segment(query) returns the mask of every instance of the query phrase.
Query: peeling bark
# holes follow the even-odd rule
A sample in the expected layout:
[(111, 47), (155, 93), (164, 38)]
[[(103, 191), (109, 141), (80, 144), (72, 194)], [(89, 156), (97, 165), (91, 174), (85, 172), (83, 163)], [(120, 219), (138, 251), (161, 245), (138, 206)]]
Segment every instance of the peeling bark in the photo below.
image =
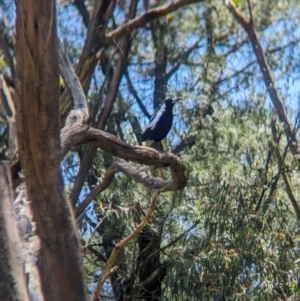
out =
[(15, 300), (29, 301), (26, 285), (26, 280), (23, 268), (23, 258), (20, 245), (21, 245), (18, 230), (16, 217), (13, 205), (13, 193), (11, 189), (10, 171), (8, 161), (0, 162), (0, 300), (4, 300), (8, 301)]
[(25, 179), (27, 194), (32, 212), (33, 221), (36, 225), (36, 231), (41, 240), (41, 244), (38, 256), (38, 266), (41, 277), (43, 293), (47, 301), (74, 300), (82, 301), (86, 299), (86, 290), (82, 260), (79, 251), (79, 242), (73, 217), (71, 213), (70, 206), (64, 196), (62, 176), (60, 169), (60, 158), (58, 90), (58, 66), (55, 10), (55, 1), (18, 1), (16, 10), (17, 72), (18, 83), (17, 90), (18, 94), (17, 113), (18, 143), (22, 168)]

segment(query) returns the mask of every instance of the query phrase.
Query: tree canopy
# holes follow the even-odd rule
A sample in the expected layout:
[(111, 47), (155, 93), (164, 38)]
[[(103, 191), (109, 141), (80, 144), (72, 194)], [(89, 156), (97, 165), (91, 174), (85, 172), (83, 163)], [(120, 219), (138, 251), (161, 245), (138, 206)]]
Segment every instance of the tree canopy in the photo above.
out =
[[(205, 300), (268, 300), (298, 300), (300, 293), (300, 235), (299, 128), (300, 2), (295, 0), (272, 1), (230, 0), (119, 1), (61, 0), (19, 1), (1, 0), (0, 6), (0, 300), (91, 300)], [(173, 126), (167, 138), (168, 151), (164, 152), (158, 143), (151, 148), (141, 146), (141, 137), (152, 113), (158, 109), (166, 98), (183, 98), (174, 108)]]

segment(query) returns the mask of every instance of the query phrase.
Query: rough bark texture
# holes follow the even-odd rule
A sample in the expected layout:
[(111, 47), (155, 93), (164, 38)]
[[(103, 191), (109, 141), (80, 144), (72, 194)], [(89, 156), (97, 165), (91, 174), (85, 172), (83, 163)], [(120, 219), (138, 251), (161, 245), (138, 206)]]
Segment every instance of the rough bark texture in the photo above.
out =
[(13, 194), (11, 189), (10, 170), (8, 162), (6, 161), (0, 163), (0, 300), (4, 300), (8, 301), (15, 300), (29, 301), (26, 286), (26, 281), (23, 266), (18, 229), (13, 204)]
[(36, 224), (36, 230), (41, 240), (41, 245), (38, 260), (43, 292), (46, 300), (58, 301), (63, 300), (86, 300), (86, 296), (83, 267), (79, 253), (79, 243), (71, 212), (70, 207), (64, 196), (62, 178), (60, 170), (60, 152), (58, 106), (58, 65), (56, 35), (55, 1), (29, 1), (17, 1), (16, 33), (17, 47), (17, 73), (18, 83), (17, 90), (18, 94), (17, 115), (18, 139), (21, 162), (26, 184), (27, 194), (30, 201), (33, 219)]
[(42, 287), (40, 274), (36, 260), (38, 257), (41, 241), (38, 236), (35, 232), (35, 226), (32, 220), (32, 216), (30, 208), (30, 203), (27, 198), (25, 185), (21, 183), (15, 191), (17, 195), (14, 201), (14, 205), (16, 214), (19, 232), (20, 234), (21, 246), (23, 257), (23, 264), (24, 270), (26, 277), (26, 281), (28, 294), (31, 301), (44, 301), (45, 299), (42, 291)]

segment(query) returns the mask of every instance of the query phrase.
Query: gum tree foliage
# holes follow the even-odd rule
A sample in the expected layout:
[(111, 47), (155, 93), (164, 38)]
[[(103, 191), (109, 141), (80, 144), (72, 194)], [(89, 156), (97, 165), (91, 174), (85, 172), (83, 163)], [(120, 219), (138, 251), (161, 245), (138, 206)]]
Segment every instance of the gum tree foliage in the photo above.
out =
[[(62, 1), (56, 2), (56, 18), (58, 38), (64, 42), (64, 47), (85, 92), (90, 113), (88, 125), (112, 134), (128, 144), (139, 145), (142, 131), (152, 113), (166, 97), (182, 97), (183, 101), (176, 106), (173, 128), (167, 139), (169, 150), (179, 157), (185, 166), (188, 182), (184, 190), (160, 194), (149, 223), (130, 244), (120, 250), (109, 276), (103, 286), (98, 300), (298, 300), (300, 282), (298, 264), (300, 238), (298, 201), (300, 188), (298, 153), (291, 151), (291, 142), (266, 87), (261, 68), (251, 44), (251, 38), (225, 3), (217, 0), (197, 1), (177, 1), (179, 5), (158, 15), (148, 14), (143, 22), (111, 37), (119, 28), (149, 11), (169, 5), (169, 1)], [(116, 244), (135, 230), (148, 209), (154, 190), (145, 187), (123, 173), (117, 173), (109, 186), (94, 197), (83, 212), (78, 210), (80, 204), (91, 191), (101, 183), (103, 177), (115, 160), (110, 153), (89, 145), (79, 144), (70, 149), (60, 164), (64, 186), (64, 194), (74, 212), (81, 244), (79, 256), (83, 258), (87, 291), (91, 299), (101, 275)], [(244, 1), (235, 1), (235, 9), (252, 21), (277, 90), (297, 141), (299, 124), (298, 91), (299, 74), (300, 8), (298, 1)], [(21, 168), (15, 162), (13, 125), (16, 117), (11, 101), (17, 104), (16, 46), (19, 41), (15, 37), (15, 4), (10, 1), (0, 1), (1, 18), (0, 23), (1, 116), (0, 125), (1, 160), (10, 160), (16, 198), (25, 179), (20, 176)], [(61, 129), (73, 105), (64, 80), (60, 77), (59, 106), (59, 120)], [(172, 176), (166, 167), (163, 172), (168, 179)], [(153, 170), (154, 175), (158, 176), (158, 170)]]

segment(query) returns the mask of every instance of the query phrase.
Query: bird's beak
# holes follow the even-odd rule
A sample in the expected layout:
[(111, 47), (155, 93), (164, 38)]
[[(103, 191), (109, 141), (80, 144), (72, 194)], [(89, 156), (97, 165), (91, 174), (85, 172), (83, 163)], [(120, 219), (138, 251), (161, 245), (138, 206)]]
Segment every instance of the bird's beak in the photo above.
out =
[(182, 98), (178, 98), (174, 100), (173, 99), (173, 104), (177, 103), (178, 101), (182, 100)]

